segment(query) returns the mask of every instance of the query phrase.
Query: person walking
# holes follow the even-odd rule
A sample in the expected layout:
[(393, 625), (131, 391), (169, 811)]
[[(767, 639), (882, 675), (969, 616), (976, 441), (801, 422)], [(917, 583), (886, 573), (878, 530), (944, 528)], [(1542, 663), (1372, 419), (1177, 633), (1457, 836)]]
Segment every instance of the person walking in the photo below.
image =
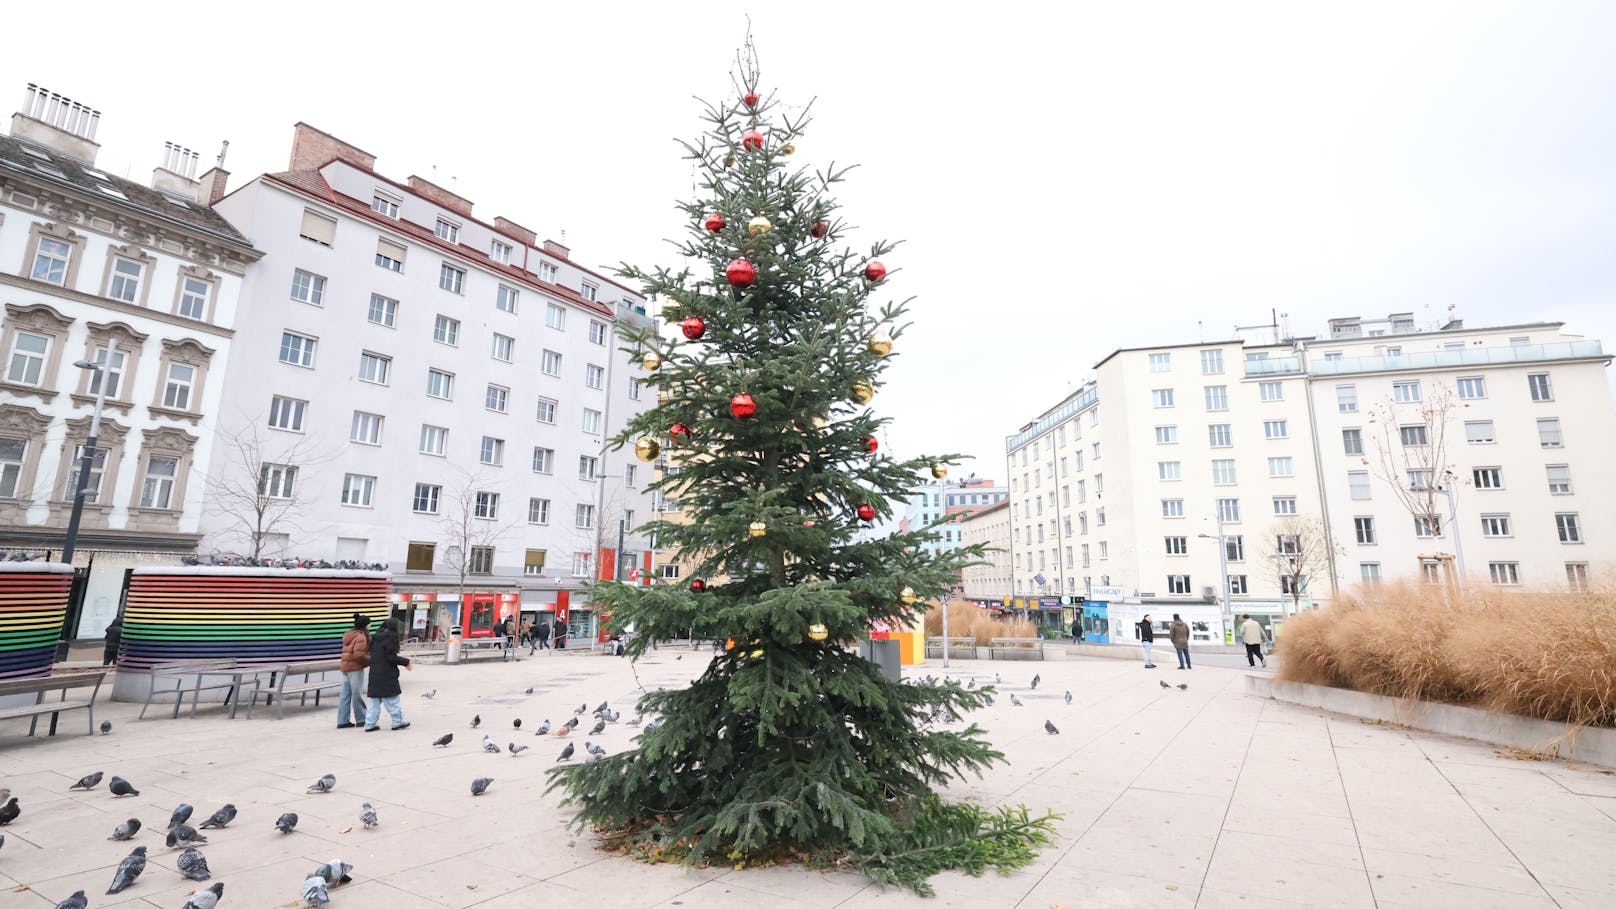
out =
[(103, 666), (116, 666), (118, 658), (118, 652), (120, 647), (123, 624), (123, 619), (119, 616), (113, 619), (105, 629), (103, 661)]
[(528, 619), (524, 619), (521, 625), (518, 643), (522, 645), (531, 645), (533, 638), (533, 630), (534, 624), (532, 620)]
[(365, 676), (365, 669), (370, 665), (370, 652), (369, 617), (355, 612), (352, 627), (343, 635), (340, 668), (342, 675), (342, 686), (340, 691), (337, 729), (351, 728), (364, 722), (367, 706), (363, 697)]
[(1183, 621), (1179, 614), (1174, 613), (1170, 629), (1170, 638), (1178, 659), (1178, 670), (1192, 669), (1189, 650), (1190, 630), (1188, 624)]
[(550, 649), (549, 644), (549, 640), (551, 628), (549, 622), (541, 617), (536, 627), (537, 649)]
[(1154, 636), (1150, 615), (1146, 613), (1136, 627), (1141, 643), (1145, 664), (1144, 668), (1157, 668), (1152, 659), (1152, 652)]
[(411, 726), (404, 719), (400, 703), (401, 690), (399, 667), (413, 672), (411, 661), (400, 654), (400, 639), (395, 620), (388, 619), (383, 621), (371, 644), (370, 653), (371, 661), (367, 693), (371, 699), (365, 715), (365, 732), (377, 731), (381, 708), (385, 706), (392, 720), (392, 730), (397, 731)]
[(1245, 648), (1249, 666), (1255, 668), (1259, 660), (1266, 669), (1266, 660), (1262, 650), (1265, 634), (1263, 626), (1249, 615), (1244, 615), (1241, 627), (1241, 635)]

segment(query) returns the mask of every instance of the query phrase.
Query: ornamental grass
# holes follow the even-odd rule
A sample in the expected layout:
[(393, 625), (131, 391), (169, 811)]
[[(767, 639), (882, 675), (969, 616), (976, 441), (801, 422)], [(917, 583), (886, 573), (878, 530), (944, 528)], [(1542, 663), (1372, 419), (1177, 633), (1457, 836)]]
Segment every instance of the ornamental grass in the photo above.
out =
[[(971, 637), (980, 646), (989, 646), (993, 637), (1038, 637), (1040, 633), (1036, 624), (1030, 620), (1007, 618), (997, 618), (988, 610), (968, 602), (952, 601), (947, 604), (950, 637)], [(938, 637), (942, 635), (943, 618), (941, 609), (932, 608), (925, 615), (924, 629), (927, 636)]]

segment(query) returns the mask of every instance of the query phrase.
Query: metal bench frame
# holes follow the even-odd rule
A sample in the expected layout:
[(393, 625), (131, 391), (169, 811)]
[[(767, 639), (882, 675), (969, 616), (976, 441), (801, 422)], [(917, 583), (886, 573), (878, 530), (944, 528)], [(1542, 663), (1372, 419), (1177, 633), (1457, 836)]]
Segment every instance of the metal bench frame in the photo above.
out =
[(996, 637), (991, 639), (990, 648), (990, 659), (1000, 659), (1002, 653), (1007, 659), (1010, 654), (1026, 654), (1028, 659), (1045, 660), (1044, 648), (1045, 640), (1041, 638), (1007, 637)]
[[(229, 691), (236, 687), (233, 679), (220, 683), (202, 684), (205, 677), (223, 672), (234, 674), (237, 670), (235, 659), (213, 659), (160, 662), (153, 664), (150, 674), (150, 686), (146, 700), (137, 719), (142, 719), (154, 699), (172, 696), (176, 699), (172, 718), (177, 718), (187, 693), (193, 700), (192, 717), (196, 716), (201, 691), (224, 690)], [(158, 688), (158, 680), (171, 681), (175, 683), (173, 688)], [(188, 677), (195, 677), (189, 688), (185, 684)]]
[[(36, 735), (38, 719), (47, 714), (52, 716), (47, 736), (55, 736), (60, 712), (85, 708), (89, 716), (87, 735), (95, 732), (93, 708), (106, 672), (80, 674), (0, 681), (0, 697), (35, 693), (35, 704), (6, 707), (0, 707), (0, 719), (30, 717), (29, 737)], [(67, 691), (77, 688), (92, 688), (89, 701), (67, 700)], [(45, 695), (54, 691), (60, 692), (60, 699), (48, 702)]]
[[(306, 705), (308, 693), (313, 693), (315, 697), (315, 708), (319, 707), (321, 693), (328, 690), (340, 691), (343, 683), (340, 660), (322, 660), (286, 664), (265, 669), (279, 674), (279, 680), (268, 694), (276, 707), (276, 719), (284, 719), (284, 710), (288, 696), (299, 696), (300, 707)], [(248, 706), (249, 719), (259, 693), (256, 688)], [(324, 674), (333, 672), (340, 673), (336, 679), (324, 678)], [(288, 683), (291, 676), (302, 676), (302, 682)], [(313, 678), (316, 674), (323, 677), (318, 679)]]

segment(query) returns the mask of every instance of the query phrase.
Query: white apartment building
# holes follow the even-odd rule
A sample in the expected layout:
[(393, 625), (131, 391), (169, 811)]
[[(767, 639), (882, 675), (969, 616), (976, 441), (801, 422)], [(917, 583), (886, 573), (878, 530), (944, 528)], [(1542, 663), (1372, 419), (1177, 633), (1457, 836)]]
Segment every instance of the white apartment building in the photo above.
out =
[(948, 552), (959, 548), (962, 543), (962, 531), (957, 521), (984, 508), (1005, 501), (1008, 495), (1007, 488), (973, 475), (959, 480), (931, 480), (917, 484), (911, 488), (900, 525), (900, 532), (918, 531), (943, 518), (954, 517), (956, 521), (937, 529), (940, 539), (922, 544), (922, 550)]
[(1001, 605), (1012, 590), (1010, 504), (1005, 498), (996, 503), (964, 517), (958, 525), (961, 543), (966, 546), (981, 544), (988, 547), (983, 563), (966, 567), (963, 571), (963, 594), (965, 598), (983, 606)]
[[(1438, 331), (1416, 331), (1411, 316), (1400, 314), (1380, 323), (1337, 319), (1329, 338), (1233, 340), (1117, 351), (1097, 364), (1095, 378), (1006, 441), (1011, 486), (1013, 594), (1041, 598), (1083, 595), (1086, 633), (1132, 639), (1134, 622), (1148, 612), (1157, 623), (1181, 612), (1201, 639), (1215, 639), (1226, 611), (1272, 617), (1334, 597), (1344, 585), (1440, 575), (1444, 563), (1465, 561), (1468, 583), (1580, 586), (1598, 566), (1587, 541), (1607, 538), (1616, 491), (1592, 463), (1593, 453), (1616, 441), (1616, 427), (1600, 344), (1563, 333), (1558, 322), (1475, 330), (1453, 321)], [(1455, 405), (1445, 426), (1448, 442), (1437, 479), (1412, 477), (1452, 492), (1458, 521), (1417, 521), (1387, 483), (1395, 472), (1407, 483), (1421, 453), (1441, 449), (1429, 405), (1442, 388), (1451, 388)], [(1297, 521), (1319, 528), (1322, 555), (1297, 578), (1289, 535)], [(1382, 401), (1393, 418), (1367, 422), (1369, 403)], [(1390, 469), (1375, 466), (1378, 438), (1386, 438)]]
[[(0, 145), (0, 353), (0, 549), (62, 551), (98, 390), (105, 381), (103, 414), (73, 561), (94, 565), (74, 634), (96, 636), (116, 614), (124, 567), (172, 563), (198, 545), (205, 487), (197, 473), (213, 454), (209, 422), (220, 407), (243, 276), (258, 254), (239, 232), (207, 206), (225, 173), (216, 167), (197, 182), (195, 153), (170, 145), (149, 187), (97, 170), (99, 112), (32, 84)], [(104, 373), (74, 366), (78, 360), (104, 364)]]
[[(217, 427), (230, 446), (209, 468), (216, 485), (257, 486), (281, 519), (270, 528), (223, 502), (212, 508), (204, 529), (217, 549), (389, 562), (401, 595), (416, 601), (457, 595), (463, 562), (475, 592), (519, 597), (524, 612), (550, 610), (593, 577), (646, 570), (651, 546), (634, 528), (650, 517), (651, 465), (639, 463), (630, 450), (605, 451), (606, 440), (654, 399), (639, 388), (643, 373), (620, 352), (615, 326), (651, 327), (641, 295), (571, 261), (568, 249), (503, 218), (477, 220), (470, 201), (415, 175), (402, 184), (377, 173), (374, 156), (305, 124), (297, 124), (288, 172), (261, 175), (216, 205), (265, 255), (249, 276), (237, 329), (241, 336)], [(593, 631), (586, 604), (571, 602), (575, 635)], [(621, 569), (614, 563), (620, 522), (627, 522)]]

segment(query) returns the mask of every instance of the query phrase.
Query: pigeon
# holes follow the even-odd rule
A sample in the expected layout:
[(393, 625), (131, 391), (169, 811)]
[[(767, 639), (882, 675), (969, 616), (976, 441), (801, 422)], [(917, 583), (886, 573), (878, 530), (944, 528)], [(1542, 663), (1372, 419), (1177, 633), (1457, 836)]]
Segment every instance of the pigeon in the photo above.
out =
[(682, 654), (676, 656), (676, 661), (678, 661), (682, 660)]
[(653, 731), (658, 726), (654, 720), (645, 724), (642, 731), (642, 734), (647, 734)]
[(1030, 688), (1036, 689), (1041, 680), (1041, 674), (1035, 674), (1030, 684)]
[(591, 751), (586, 759), (586, 763), (593, 763), (602, 760), (605, 756), (604, 750), (600, 751)]
[(518, 730), (521, 728), (522, 722), (520, 718), (513, 719), (513, 728)]
[(88, 790), (93, 788), (100, 783), (103, 777), (103, 772), (97, 771), (80, 779), (70, 787), (70, 791), (76, 789)]
[(299, 818), (295, 812), (287, 812), (278, 817), (275, 823), (275, 828), (284, 835), (290, 833), (297, 825)]
[(609, 711), (601, 715), (602, 719), (609, 723), (616, 724), (621, 718), (621, 714), (617, 711)]
[(531, 686), (527, 688), (525, 693), (528, 695), (533, 695), (535, 688)]
[(77, 890), (69, 897), (55, 905), (55, 909), (87, 909), (88, 903), (84, 890)]
[(607, 711), (609, 704), (607, 701), (603, 701), (595, 710), (594, 713), (602, 713)]
[(112, 728), (112, 724), (110, 720), (104, 720), (100, 725), (99, 729), (102, 735), (106, 735), (110, 733)]
[(141, 822), (136, 818), (130, 818), (124, 822), (117, 825), (112, 835), (107, 838), (110, 840), (125, 841), (131, 839), (141, 828)]
[(421, 694), (422, 699), (434, 699), (437, 692), (435, 688)]
[(592, 742), (585, 740), (585, 749), (591, 754), (598, 753), (604, 754), (604, 749), (598, 745)]
[(528, 749), (529, 746), (523, 745), (519, 745), (513, 742), (508, 744), (508, 749), (512, 756), (515, 756)]
[(588, 735), (592, 736), (600, 733), (604, 731), (607, 722), (603, 719), (599, 719)]
[(471, 785), (471, 792), (473, 796), (480, 796), (486, 792), (489, 786), (493, 781), (491, 778), (481, 777), (474, 780)]
[(207, 844), (207, 839), (199, 834), (197, 830), (185, 824), (180, 824), (173, 827), (168, 831), (165, 841), (166, 846), (170, 848), (183, 848), (199, 844)]
[(632, 727), (639, 727), (643, 719), (637, 715), (625, 725)]
[(1023, 702), (1021, 702), (1013, 692), (1010, 696), (1010, 699), (1013, 706), (1023, 706)]
[(0, 805), (10, 800), (11, 796), (11, 790), (8, 788), (0, 787)]
[(541, 736), (549, 734), (551, 727), (550, 721), (546, 718), (536, 730), (534, 735)]
[(1050, 721), (1046, 720), (1044, 724), (1045, 732), (1051, 735), (1055, 735), (1059, 734), (1058, 728)]
[(574, 727), (571, 723), (560, 726), (553, 734), (554, 736), (561, 737), (565, 737), (573, 731)]
[(118, 893), (134, 883), (145, 869), (147, 848), (143, 846), (136, 848), (120, 862), (107, 893), (112, 894)]
[(3, 847), (5, 841), (5, 837), (2, 835), (0, 835), (0, 847)]
[(236, 818), (237, 812), (236, 806), (228, 803), (200, 824), (200, 829), (223, 828)]
[(475, 715), (471, 723), (471, 728), (475, 729), (479, 727), (481, 722), (480, 714)]
[(129, 795), (138, 796), (140, 793), (129, 782), (118, 776), (113, 776), (109, 783), (109, 790), (113, 796), (118, 797)]
[(332, 774), (326, 774), (309, 787), (307, 791), (311, 793), (316, 792), (327, 793), (333, 790), (336, 783), (336, 777)]
[(1067, 690), (1064, 695), (1064, 702), (1069, 706), (1072, 701), (1072, 697), (1071, 692)]
[(374, 808), (369, 802), (364, 802), (360, 814), (360, 819), (366, 829), (371, 829), (379, 825), (379, 821)]
[(215, 909), (222, 896), (224, 886), (223, 882), (216, 882), (209, 887), (198, 891), (192, 895), (182, 909)]
[(1179, 690), (1187, 690), (1189, 686), (1185, 683), (1181, 683), (1176, 686)]
[(435, 747), (441, 747), (449, 745), (453, 740), (454, 736), (451, 732), (450, 734), (446, 734), (435, 740), (432, 744)]
[(168, 823), (169, 828), (185, 823), (192, 816), (193, 810), (192, 806), (188, 804), (182, 803), (174, 809)]
[(575, 715), (580, 715), (584, 714), (588, 710), (586, 701), (576, 710), (574, 712)]
[(1000, 684), (1002, 681), (999, 673), (995, 672), (995, 684)]
[(345, 884), (351, 881), (349, 874), (353, 869), (352, 865), (343, 862), (339, 859), (334, 859), (317, 868), (313, 873), (329, 885)]
[(301, 893), (301, 898), (305, 907), (319, 907), (329, 903), (326, 880), (317, 873), (307, 877), (303, 883)]
[(576, 728), (579, 724), (579, 720), (575, 717), (568, 720), (564, 725), (569, 728)]
[(181, 853), (177, 860), (177, 868), (184, 877), (200, 882), (211, 879), (211, 873), (204, 855), (201, 851), (193, 847), (187, 849)]
[(968, 681), (967, 685), (967, 689), (973, 689), (977, 686), (975, 682), (974, 677)]
[(2, 806), (0, 806), (0, 826), (7, 825), (16, 819), (20, 814), (20, 807), (17, 798), (13, 797)]
[(1163, 680), (1159, 680), (1159, 686), (1164, 689), (1169, 689), (1172, 687)]
[(485, 752), (498, 754), (501, 750), (500, 747), (492, 740), (490, 736), (485, 734), (484, 738), (482, 742), (482, 747)]
[(570, 760), (575, 751), (574, 744), (569, 742), (564, 748), (555, 762), (561, 762)]

